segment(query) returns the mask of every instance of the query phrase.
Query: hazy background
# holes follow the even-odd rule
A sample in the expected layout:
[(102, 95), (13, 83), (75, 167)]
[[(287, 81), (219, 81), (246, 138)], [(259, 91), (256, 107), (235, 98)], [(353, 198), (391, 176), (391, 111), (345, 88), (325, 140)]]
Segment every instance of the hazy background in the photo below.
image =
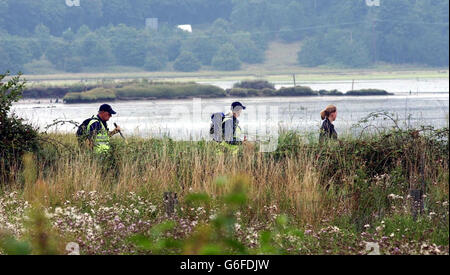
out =
[[(380, 6), (368, 6), (366, 0), (179, 0), (83, 0), (77, 1), (55, 0), (0, 0), (0, 71), (10, 70), (14, 73), (20, 70), (28, 74), (42, 74), (72, 72), (175, 71), (220, 70), (237, 70), (251, 68), (251, 64), (258, 64), (263, 69), (265, 65), (275, 69), (292, 66), (312, 67), (321, 66), (341, 68), (364, 68), (376, 65), (397, 64), (424, 67), (449, 67), (449, 0), (380, 0)], [(267, 63), (267, 59), (278, 60), (289, 52), (294, 53), (282, 64)], [(192, 34), (176, 28), (180, 24), (192, 24)], [(146, 19), (157, 18), (157, 24), (146, 24)]]

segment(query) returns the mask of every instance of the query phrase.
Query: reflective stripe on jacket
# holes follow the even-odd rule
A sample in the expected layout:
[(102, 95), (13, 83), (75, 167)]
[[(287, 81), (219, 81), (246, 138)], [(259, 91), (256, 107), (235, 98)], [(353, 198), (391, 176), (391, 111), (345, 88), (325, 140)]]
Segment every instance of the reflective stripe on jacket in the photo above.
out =
[(99, 122), (101, 126), (101, 130), (97, 132), (93, 133), (96, 135), (92, 136), (92, 137), (94, 145), (94, 151), (99, 154), (104, 153), (108, 153), (110, 149), (110, 138), (108, 134), (108, 131), (102, 122), (97, 118), (93, 118), (89, 123), (86, 129), (88, 136), (90, 133), (90, 129), (93, 124), (97, 122)]

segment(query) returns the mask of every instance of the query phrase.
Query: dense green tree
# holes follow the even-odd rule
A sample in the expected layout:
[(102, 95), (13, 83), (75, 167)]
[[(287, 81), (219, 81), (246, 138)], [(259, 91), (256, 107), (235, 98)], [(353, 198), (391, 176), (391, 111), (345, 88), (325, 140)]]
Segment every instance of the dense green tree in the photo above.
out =
[(321, 36), (319, 36), (308, 40), (303, 44), (299, 53), (298, 54), (298, 60), (299, 64), (312, 67), (327, 64), (341, 65), (351, 67), (361, 67), (369, 65), (371, 61), (370, 55), (367, 47), (362, 40), (355, 37), (349, 32), (345, 31), (331, 31)]
[(84, 66), (90, 66), (95, 67), (107, 65), (114, 64), (114, 57), (110, 48), (108, 41), (98, 37), (94, 33), (90, 33), (83, 39), (75, 44), (75, 51), (77, 55), (81, 57), (82, 62)]
[(176, 71), (189, 72), (197, 71), (201, 68), (201, 64), (200, 62), (192, 53), (188, 52), (182, 52), (175, 61), (173, 66)]
[(159, 58), (158, 57), (151, 54), (148, 54), (145, 60), (144, 69), (148, 71), (159, 71), (163, 69), (166, 65), (166, 60)]
[(196, 58), (204, 65), (211, 65), (212, 58), (214, 57), (217, 52), (220, 45), (216, 40), (206, 37), (201, 37), (197, 38), (192, 38), (186, 42), (184, 47), (184, 51), (188, 51), (193, 53)]
[(64, 67), (67, 72), (77, 73), (81, 72), (83, 67), (83, 63), (80, 57), (74, 56), (70, 56), (65, 59), (65, 63)]
[(117, 61), (120, 65), (133, 66), (143, 66), (145, 61), (146, 55), (146, 46), (147, 40), (143, 37), (141, 33), (134, 28), (126, 26), (122, 24), (111, 30), (112, 35), (110, 39), (114, 55)]
[(53, 39), (50, 44), (45, 54), (47, 58), (50, 62), (56, 66), (56, 68), (63, 70), (65, 69), (65, 65), (66, 59), (74, 54), (69, 43), (61, 39)]
[[(0, 62), (4, 68), (18, 70), (33, 60), (48, 59), (60, 69), (65, 68), (67, 57), (58, 58), (56, 53), (61, 52), (61, 38), (78, 50), (70, 50), (75, 65), (80, 59), (85, 67), (101, 67), (107, 64), (144, 67), (146, 59), (157, 58), (163, 63), (167, 61), (174, 62), (182, 51), (190, 52), (204, 65), (210, 66), (215, 56), (217, 63), (232, 64), (221, 59), (217, 52), (223, 45), (231, 43), (237, 51), (238, 59), (246, 63), (262, 62), (269, 42), (280, 39), (286, 42), (302, 41), (302, 50), (299, 54), (299, 61), (302, 65), (313, 66), (328, 64), (348, 66), (367, 66), (377, 61), (398, 64), (409, 63), (434, 66), (448, 66), (449, 16), (449, 0), (408, 0), (382, 1), (380, 7), (368, 7), (365, 0), (244, 0), (97, 0), (81, 1), (81, 7), (68, 7), (64, 0), (0, 0), (0, 36), (3, 58)], [(157, 31), (144, 30), (145, 20), (152, 17), (158, 18), (159, 26)], [(194, 33), (187, 33), (176, 29), (177, 24), (193, 24)], [(95, 46), (87, 52), (79, 51), (83, 43)], [(97, 42), (93, 44), (86, 37), (94, 33)], [(157, 53), (148, 54), (156, 49)], [(111, 50), (114, 58), (109, 57)], [(100, 58), (91, 52), (97, 52)]]
[(67, 41), (70, 42), (72, 42), (73, 41), (75, 37), (75, 33), (73, 32), (71, 28), (69, 28), (62, 33), (62, 38)]
[(5, 60), (0, 62), (3, 63), (2, 67), (13, 72), (18, 72), (23, 70), (23, 65), (31, 61), (33, 57), (32, 52), (25, 38), (13, 37), (7, 37), (5, 38), (0, 38), (0, 48), (5, 52), (1, 55), (8, 56)]
[(12, 65), (10, 60), (9, 53), (2, 47), (2, 43), (0, 40), (0, 71), (6, 71), (11, 69), (15, 69), (11, 67), (13, 66)]
[(215, 69), (229, 71), (236, 70), (240, 69), (241, 65), (241, 62), (239, 58), (238, 53), (234, 46), (232, 44), (228, 43), (224, 45), (223, 45), (213, 59), (212, 64)]
[(261, 48), (257, 47), (255, 42), (251, 40), (249, 33), (240, 33), (242, 34), (237, 34), (233, 36), (232, 42), (234, 46), (238, 53), (239, 59), (243, 62), (252, 64), (261, 63), (264, 61), (264, 52)]

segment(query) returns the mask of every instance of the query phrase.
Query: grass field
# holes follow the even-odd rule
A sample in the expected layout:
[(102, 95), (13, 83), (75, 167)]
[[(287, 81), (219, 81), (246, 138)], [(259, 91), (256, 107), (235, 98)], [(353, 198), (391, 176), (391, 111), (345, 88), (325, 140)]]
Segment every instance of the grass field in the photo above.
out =
[[(270, 153), (259, 153), (257, 146), (247, 145), (234, 155), (213, 142), (176, 142), (169, 139), (154, 139), (130, 138), (126, 141), (113, 137), (111, 155), (100, 159), (79, 146), (74, 135), (42, 134), (40, 150), (24, 155), (21, 163), (1, 172), (0, 211), (0, 254), (67, 254), (66, 243), (75, 242), (80, 246), (80, 254), (367, 254), (366, 243), (377, 243), (381, 254), (449, 254), (449, 212), (448, 129), (434, 130), (392, 130), (377, 134), (343, 138), (338, 142), (320, 144), (308, 137), (292, 132), (281, 133), (277, 151)], [(419, 188), (422, 184), (426, 185), (423, 213), (414, 218), (410, 190)], [(170, 205), (163, 201), (164, 192), (177, 192), (172, 215)]]

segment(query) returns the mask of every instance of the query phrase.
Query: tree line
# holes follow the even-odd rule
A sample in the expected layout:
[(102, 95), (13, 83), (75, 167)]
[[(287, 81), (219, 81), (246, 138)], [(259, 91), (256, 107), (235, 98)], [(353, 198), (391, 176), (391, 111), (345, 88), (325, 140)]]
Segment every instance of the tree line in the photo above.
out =
[[(183, 71), (195, 71), (200, 69), (237, 70), (245, 63), (264, 63), (264, 52), (270, 41), (279, 40), (287, 42), (302, 41), (298, 56), (298, 65), (314, 67), (325, 65), (344, 67), (367, 67), (381, 62), (395, 64), (415, 64), (427, 66), (449, 66), (449, 2), (445, 0), (409, 0), (381, 1), (380, 7), (368, 7), (365, 0), (281, 0), (277, 1), (261, 0), (236, 1), (232, 0), (98, 0), (80, 1), (80, 7), (68, 7), (64, 0), (0, 0), (0, 70), (33, 72), (42, 68), (68, 72), (97, 71), (107, 66), (128, 66), (137, 67), (150, 71), (170, 70)], [(145, 18), (157, 17), (160, 25), (157, 31), (145, 28)], [(177, 24), (192, 24), (195, 32), (187, 33), (176, 29)]]

